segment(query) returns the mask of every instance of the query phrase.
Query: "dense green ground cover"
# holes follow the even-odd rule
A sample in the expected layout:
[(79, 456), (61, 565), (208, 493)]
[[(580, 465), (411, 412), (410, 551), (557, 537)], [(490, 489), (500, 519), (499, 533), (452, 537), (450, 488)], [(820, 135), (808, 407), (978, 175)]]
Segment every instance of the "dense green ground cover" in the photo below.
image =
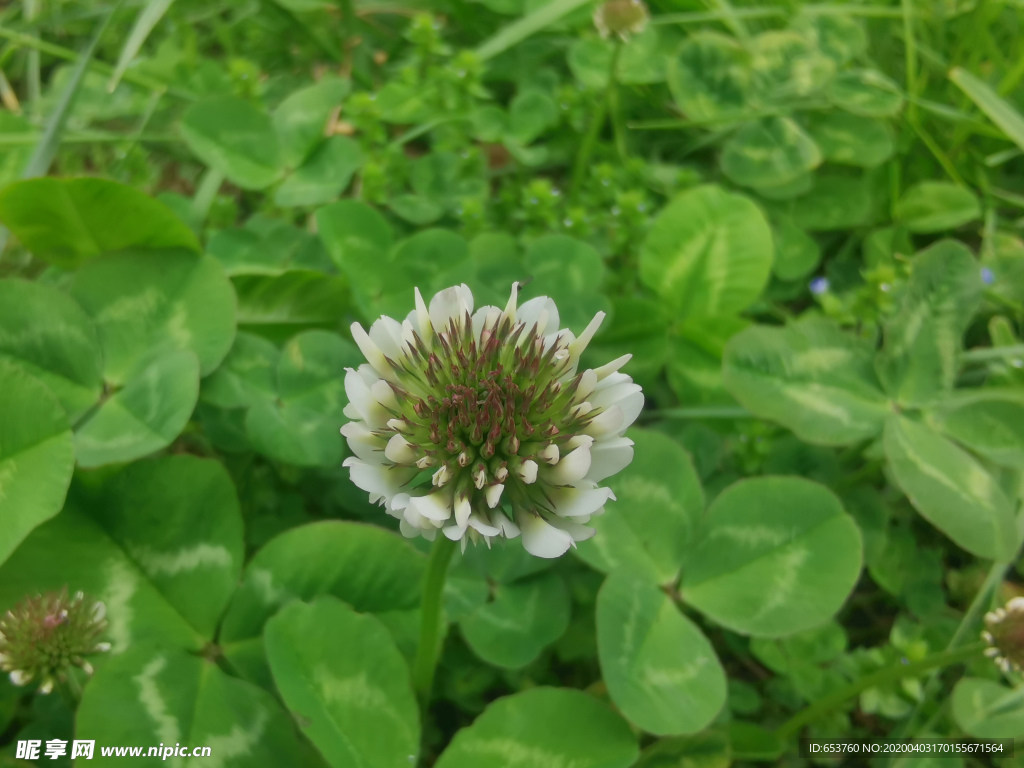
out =
[[(984, 654), (984, 617), (1020, 593), (1024, 482), (1024, 10), (1020, 0), (903, 0), (902, 5), (661, 1), (631, 30), (608, 30), (637, 8), (572, 0), (246, 0), (16, 0), (0, 9), (0, 456), (0, 613), (22, 604), (27, 624), (0, 624), (0, 665), (25, 687), (0, 678), (0, 765), (15, 765), (18, 741), (92, 739), (99, 746), (210, 745), (214, 755), (194, 765), (650, 768), (798, 762), (797, 737), (1024, 737), (1024, 616), (992, 614), (987, 621), (1005, 670)], [(431, 693), (430, 575), (441, 560), (424, 538), (407, 539), (345, 469), (346, 369), (365, 362), (349, 325), (409, 314), (415, 300), (465, 282), (479, 305), (504, 306), (515, 281), (522, 299), (551, 296), (564, 327), (579, 335), (598, 311), (608, 316), (581, 358), (585, 369), (631, 353), (624, 371), (643, 387), (646, 406), (626, 435), (635, 445), (633, 463), (606, 481), (616, 496), (592, 522), (598, 533), (557, 559), (534, 558), (517, 538), (456, 551), (443, 588), (442, 643)], [(94, 674), (58, 663), (50, 695), (40, 654), (80, 622), (22, 600), (66, 588), (105, 604)], [(947, 757), (941, 765), (1015, 765), (1021, 757)]]

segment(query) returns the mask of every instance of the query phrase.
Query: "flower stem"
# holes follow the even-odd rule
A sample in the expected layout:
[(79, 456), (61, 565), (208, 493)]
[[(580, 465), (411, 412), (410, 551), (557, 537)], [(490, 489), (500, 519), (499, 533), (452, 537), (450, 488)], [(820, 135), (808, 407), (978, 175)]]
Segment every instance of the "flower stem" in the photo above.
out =
[(578, 197), (583, 180), (600, 131), (604, 123), (607, 112), (615, 90), (615, 75), (622, 47), (621, 42), (616, 41), (614, 45), (608, 73), (608, 80), (605, 91), (598, 102), (577, 156), (572, 178), (570, 193), (570, 200), (575, 201)]
[(984, 348), (968, 350), (961, 355), (961, 359), (963, 363), (985, 362), (1020, 355), (1024, 355), (1024, 344), (1018, 344), (999, 347)]
[(57, 687), (60, 694), (65, 700), (72, 710), (76, 710), (82, 698), (83, 686), (77, 677), (75, 670), (68, 670), (67, 676), (65, 680), (58, 683)]
[(973, 643), (964, 647), (940, 652), (908, 664), (895, 664), (872, 673), (817, 701), (792, 717), (777, 729), (776, 734), (781, 740), (797, 734), (801, 728), (870, 688), (881, 686), (904, 678), (917, 676), (924, 672), (934, 669), (939, 669), (963, 662), (979, 656), (985, 647), (985, 643)]
[(420, 636), (413, 668), (413, 681), (415, 691), (424, 710), (428, 705), (439, 653), (439, 630), (446, 572), (455, 549), (456, 542), (439, 533), (432, 547), (424, 576), (422, 595)]
[(731, 406), (700, 406), (696, 407), (669, 408), (644, 412), (644, 417), (675, 419), (738, 419), (755, 418), (753, 414), (741, 407)]
[[(1010, 560), (993, 562), (985, 581), (973, 599), (948, 645), (946, 651), (951, 652), (961, 644), (969, 632), (977, 631), (977, 626), (982, 616), (991, 604), (1007, 572), (1017, 560), (1020, 553), (1020, 544), (1016, 552)], [(923, 689), (924, 695), (900, 727), (892, 734), (894, 738), (902, 738), (915, 733), (925, 703), (935, 695), (937, 682), (936, 675), (932, 674), (925, 683)], [(1018, 511), (1016, 523), (1019, 543), (1024, 537), (1024, 506)]]

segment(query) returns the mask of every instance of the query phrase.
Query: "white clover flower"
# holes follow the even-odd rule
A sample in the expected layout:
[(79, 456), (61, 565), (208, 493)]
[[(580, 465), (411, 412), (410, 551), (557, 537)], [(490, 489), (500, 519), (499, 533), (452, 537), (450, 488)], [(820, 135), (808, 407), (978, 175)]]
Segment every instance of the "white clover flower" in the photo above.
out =
[(593, 21), (601, 37), (606, 39), (614, 35), (619, 37), (623, 41), (627, 41), (631, 36), (641, 34), (646, 27), (649, 19), (649, 13), (645, 3), (640, 0), (608, 0), (595, 9), (593, 16)]
[(25, 599), (0, 618), (0, 670), (7, 672), (12, 683), (21, 687), (33, 681), (39, 682), (39, 693), (51, 693), (56, 684), (66, 681), (71, 668), (76, 665), (91, 676), (93, 667), (84, 657), (109, 650), (109, 643), (97, 642), (107, 627), (104, 604), (88, 598), (80, 591), (70, 598), (66, 588), (58, 592), (53, 592)]
[(345, 460), (353, 482), (398, 520), (404, 536), (434, 538), (438, 530), (465, 548), (467, 541), (522, 535), (525, 549), (538, 557), (555, 558), (596, 532), (585, 525), (615, 494), (597, 484), (627, 466), (633, 458), (632, 441), (622, 436), (644, 407), (642, 391), (629, 376), (617, 371), (632, 357), (627, 354), (599, 368), (577, 373), (580, 356), (605, 316), (600, 312), (577, 340), (570, 330), (558, 330), (559, 314), (553, 300), (540, 296), (517, 307), (517, 284), (505, 309), (489, 306), (474, 310), (474, 299), (467, 285), (448, 288), (434, 296), (428, 307), (417, 289), (414, 309), (402, 323), (385, 316), (375, 321), (368, 334), (357, 322), (351, 332), (369, 363), (347, 373), (345, 384), (350, 403), (344, 413), (352, 421), (340, 429), (355, 456)]
[(1005, 672), (1024, 670), (1024, 597), (1014, 597), (1005, 606), (988, 613), (984, 619), (986, 630), (982, 632), (982, 638), (989, 646), (984, 653), (990, 658)]

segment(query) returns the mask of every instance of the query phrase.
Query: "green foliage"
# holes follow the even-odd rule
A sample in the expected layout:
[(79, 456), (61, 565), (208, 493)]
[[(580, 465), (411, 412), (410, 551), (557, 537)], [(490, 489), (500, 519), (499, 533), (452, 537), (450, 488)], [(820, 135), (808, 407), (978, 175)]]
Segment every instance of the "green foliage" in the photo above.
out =
[[(67, 588), (104, 603), (109, 644), (48, 697), (0, 679), (0, 765), (14, 764), (18, 741), (85, 738), (101, 746), (208, 745), (218, 765), (655, 768), (793, 763), (798, 737), (1024, 737), (1020, 670), (1000, 671), (976, 643), (985, 615), (1018, 595), (1024, 485), (1024, 51), (1019, 4), (949, 3), (940, 8), (761, 3), (693, 8), (650, 4), (647, 27), (622, 39), (602, 37), (581, 0), (506, 0), (397, 7), (291, 0), (226, 8), (163, 0), (131, 7), (76, 0), (39, 12), (31, 1), (0, 10), (0, 558), (0, 616), (25, 598)], [(360, 408), (365, 341), (351, 329), (389, 315), (410, 326), (376, 335), (417, 331), (414, 298), (466, 283), (480, 308), (550, 296), (559, 326), (579, 337), (598, 312), (605, 318), (577, 364), (581, 373), (629, 354), (622, 370), (643, 387), (644, 411), (597, 467), (633, 460), (601, 481), (613, 494), (586, 522), (597, 534), (552, 561), (499, 537), (437, 562), (441, 547), (400, 535), (401, 510), (353, 485), (342, 428)], [(430, 486), (434, 465), (397, 479), (406, 491)]]
[[(359, 614), (337, 600), (325, 596), (309, 604), (292, 602), (266, 624), (265, 645), (274, 680), (290, 710), (304, 713), (303, 731), (331, 765), (374, 765), (399, 764), (415, 758), (419, 747), (419, 718), (406, 664), (383, 624), (372, 616)], [(344, 655), (332, 652), (338, 637), (352, 637)]]

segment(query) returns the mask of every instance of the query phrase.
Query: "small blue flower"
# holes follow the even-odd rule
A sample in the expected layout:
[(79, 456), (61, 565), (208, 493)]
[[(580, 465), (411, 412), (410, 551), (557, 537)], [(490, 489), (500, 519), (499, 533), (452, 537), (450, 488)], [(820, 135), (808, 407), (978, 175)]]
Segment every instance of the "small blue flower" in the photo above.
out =
[(829, 290), (829, 282), (827, 278), (823, 277), (817, 277), (810, 282), (809, 287), (812, 294), (817, 295), (821, 295)]
[(986, 267), (982, 267), (980, 271), (981, 278), (983, 283), (987, 285), (992, 285), (995, 281), (995, 276), (993, 272), (990, 268)]

